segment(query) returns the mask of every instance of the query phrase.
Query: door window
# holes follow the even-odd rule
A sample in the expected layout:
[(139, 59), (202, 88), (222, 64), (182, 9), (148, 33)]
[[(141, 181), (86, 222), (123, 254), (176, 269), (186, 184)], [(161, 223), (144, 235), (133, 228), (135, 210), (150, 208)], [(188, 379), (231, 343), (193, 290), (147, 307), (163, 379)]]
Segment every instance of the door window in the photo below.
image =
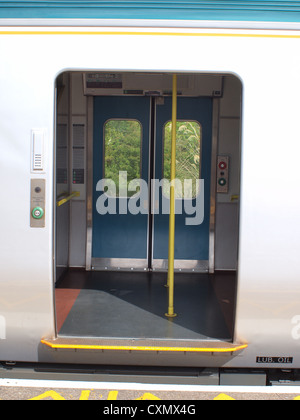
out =
[(113, 181), (116, 187), (116, 196), (121, 197), (132, 196), (136, 191), (128, 191), (128, 185), (131, 181), (141, 178), (141, 161), (142, 139), (142, 126), (140, 122), (136, 120), (122, 119), (109, 119), (104, 126), (104, 178)]
[[(176, 126), (176, 173), (175, 194), (175, 198), (195, 198), (199, 191), (199, 182), (197, 186), (196, 180), (200, 179), (201, 167), (201, 125), (196, 121), (177, 121)], [(171, 148), (172, 126), (172, 121), (168, 121), (164, 126), (164, 131), (163, 136), (164, 142), (163, 165), (163, 178), (170, 181), (171, 161)], [(163, 188), (163, 192), (166, 197), (169, 197), (170, 193), (169, 183), (165, 182)]]

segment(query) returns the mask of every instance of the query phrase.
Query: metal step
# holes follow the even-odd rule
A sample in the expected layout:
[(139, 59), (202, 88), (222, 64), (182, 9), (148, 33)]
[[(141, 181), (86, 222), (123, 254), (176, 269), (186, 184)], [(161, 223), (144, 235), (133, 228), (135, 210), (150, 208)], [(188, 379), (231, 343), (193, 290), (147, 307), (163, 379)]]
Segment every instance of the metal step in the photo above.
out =
[(57, 338), (46, 338), (41, 340), (41, 343), (54, 349), (95, 350), (106, 351), (104, 350), (117, 351), (168, 352), (183, 352), (216, 353), (232, 353), (240, 351), (247, 348), (247, 344), (243, 344), (231, 343), (223, 341), (194, 341), (176, 340), (132, 339), (106, 339), (80, 338), (59, 337)]

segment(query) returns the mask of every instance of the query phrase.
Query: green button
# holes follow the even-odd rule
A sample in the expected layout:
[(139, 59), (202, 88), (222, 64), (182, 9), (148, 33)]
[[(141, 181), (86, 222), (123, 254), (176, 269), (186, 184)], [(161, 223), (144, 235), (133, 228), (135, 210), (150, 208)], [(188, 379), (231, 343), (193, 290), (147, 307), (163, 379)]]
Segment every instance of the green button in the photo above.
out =
[(226, 184), (226, 179), (224, 178), (220, 178), (218, 181), (219, 185), (221, 186), (225, 186)]
[(42, 218), (44, 214), (44, 210), (40, 207), (35, 207), (32, 211), (32, 217), (35, 219), (40, 219)]

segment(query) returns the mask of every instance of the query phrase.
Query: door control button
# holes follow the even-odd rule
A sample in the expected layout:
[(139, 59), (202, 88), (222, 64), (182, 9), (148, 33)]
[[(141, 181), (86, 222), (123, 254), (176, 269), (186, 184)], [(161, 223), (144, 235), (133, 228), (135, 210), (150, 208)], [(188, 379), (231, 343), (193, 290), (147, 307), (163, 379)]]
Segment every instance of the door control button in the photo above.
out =
[(42, 218), (44, 214), (44, 210), (40, 207), (35, 207), (32, 211), (32, 217), (35, 219), (40, 219)]
[(229, 190), (229, 156), (218, 156), (217, 159), (217, 193), (223, 193), (228, 194)]
[(221, 186), (225, 186), (226, 184), (226, 179), (225, 178), (221, 178), (218, 180), (218, 184)]

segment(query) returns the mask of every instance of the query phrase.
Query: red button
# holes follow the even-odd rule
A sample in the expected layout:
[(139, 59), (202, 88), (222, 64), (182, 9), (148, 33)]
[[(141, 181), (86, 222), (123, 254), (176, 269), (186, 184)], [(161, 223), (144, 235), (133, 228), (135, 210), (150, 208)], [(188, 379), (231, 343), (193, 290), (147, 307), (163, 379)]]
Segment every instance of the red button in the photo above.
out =
[(220, 164), (218, 165), (220, 169), (226, 169), (227, 167), (227, 166), (226, 162), (222, 161), (218, 163)]

